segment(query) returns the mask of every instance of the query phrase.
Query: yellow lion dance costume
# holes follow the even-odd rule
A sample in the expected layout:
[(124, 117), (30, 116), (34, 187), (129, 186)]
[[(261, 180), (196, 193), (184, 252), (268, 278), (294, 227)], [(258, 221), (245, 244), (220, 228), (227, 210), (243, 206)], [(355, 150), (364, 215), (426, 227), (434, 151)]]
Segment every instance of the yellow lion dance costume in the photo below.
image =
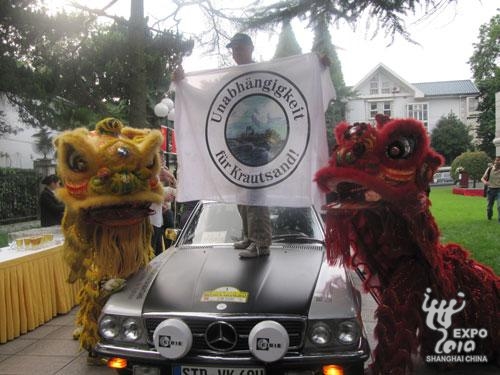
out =
[(119, 120), (108, 118), (98, 122), (93, 132), (83, 128), (62, 133), (54, 142), (57, 150), (58, 173), (64, 184), (56, 193), (66, 206), (62, 229), (65, 236), (64, 249), (65, 258), (70, 266), (69, 282), (82, 281), (83, 285), (79, 298), (80, 308), (76, 322), (81, 328), (80, 345), (90, 352), (98, 340), (97, 321), (102, 308), (110, 294), (123, 284), (123, 280), (136, 272), (148, 263), (153, 254), (150, 242), (152, 230), (149, 220), (150, 211), (149, 207), (152, 202), (162, 202), (163, 190), (158, 178), (160, 167), (159, 153), (162, 137), (158, 130), (126, 128)]

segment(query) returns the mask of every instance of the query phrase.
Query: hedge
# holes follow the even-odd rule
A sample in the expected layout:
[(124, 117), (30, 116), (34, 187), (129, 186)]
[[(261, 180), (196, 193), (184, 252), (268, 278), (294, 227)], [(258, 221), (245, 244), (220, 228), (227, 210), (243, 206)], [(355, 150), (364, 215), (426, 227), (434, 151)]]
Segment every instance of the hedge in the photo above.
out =
[(6, 168), (0, 168), (0, 225), (8, 224), (18, 222), (36, 220), (38, 216), (39, 208), (40, 181), (42, 177), (33, 170), (26, 169)]

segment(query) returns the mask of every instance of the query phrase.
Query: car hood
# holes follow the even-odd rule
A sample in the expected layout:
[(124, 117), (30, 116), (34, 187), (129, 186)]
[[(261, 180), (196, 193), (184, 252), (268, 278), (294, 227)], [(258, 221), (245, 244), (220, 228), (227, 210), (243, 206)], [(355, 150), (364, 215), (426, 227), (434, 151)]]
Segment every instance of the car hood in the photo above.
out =
[(144, 301), (142, 312), (146, 314), (179, 313), (189, 312), (194, 313), (265, 314), (292, 314), (307, 315), (324, 254), (319, 245), (300, 245), (295, 248), (285, 247), (272, 247), (270, 256), (251, 259), (239, 259), (238, 251), (230, 247), (209, 247), (203, 248), (189, 247), (177, 249), (166, 257), (149, 289)]

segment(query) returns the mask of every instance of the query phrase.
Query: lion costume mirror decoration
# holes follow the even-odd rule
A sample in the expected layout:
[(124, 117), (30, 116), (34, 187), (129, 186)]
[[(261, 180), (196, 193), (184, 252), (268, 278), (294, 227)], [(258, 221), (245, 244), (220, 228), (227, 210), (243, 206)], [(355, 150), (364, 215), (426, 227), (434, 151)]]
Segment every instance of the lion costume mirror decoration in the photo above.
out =
[(151, 202), (162, 202), (163, 197), (162, 187), (159, 181), (160, 161), (159, 154), (162, 137), (158, 130), (126, 128), (118, 119), (107, 118), (97, 123), (94, 131), (81, 128), (65, 132), (58, 136), (55, 141), (57, 152), (57, 169), (64, 186), (57, 191), (57, 195), (66, 205), (62, 226), (65, 239), (63, 247), (65, 260), (70, 266), (69, 282), (82, 281), (83, 287), (79, 296), (80, 309), (77, 316), (77, 324), (82, 328), (79, 337), (81, 346), (90, 352), (98, 340), (97, 321), (102, 307), (111, 293), (122, 287), (125, 279), (147, 265), (153, 254), (150, 241), (152, 231), (149, 219)]

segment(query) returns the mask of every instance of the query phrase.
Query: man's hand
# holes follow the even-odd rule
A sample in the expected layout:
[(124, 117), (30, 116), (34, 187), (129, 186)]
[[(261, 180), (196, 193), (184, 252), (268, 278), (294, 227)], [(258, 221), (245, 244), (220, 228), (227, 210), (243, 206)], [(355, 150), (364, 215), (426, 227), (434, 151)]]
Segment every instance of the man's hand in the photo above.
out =
[(171, 186), (175, 187), (177, 182), (175, 177), (171, 171), (165, 167), (162, 167), (160, 171), (159, 177), (161, 182), (165, 183), (169, 186)]
[(179, 65), (174, 71), (172, 74), (171, 79), (174, 82), (178, 82), (184, 79), (185, 77), (185, 73), (183, 69), (182, 65)]
[(327, 54), (319, 54), (318, 56), (321, 63), (323, 67), (330, 67), (331, 63), (331, 61)]

